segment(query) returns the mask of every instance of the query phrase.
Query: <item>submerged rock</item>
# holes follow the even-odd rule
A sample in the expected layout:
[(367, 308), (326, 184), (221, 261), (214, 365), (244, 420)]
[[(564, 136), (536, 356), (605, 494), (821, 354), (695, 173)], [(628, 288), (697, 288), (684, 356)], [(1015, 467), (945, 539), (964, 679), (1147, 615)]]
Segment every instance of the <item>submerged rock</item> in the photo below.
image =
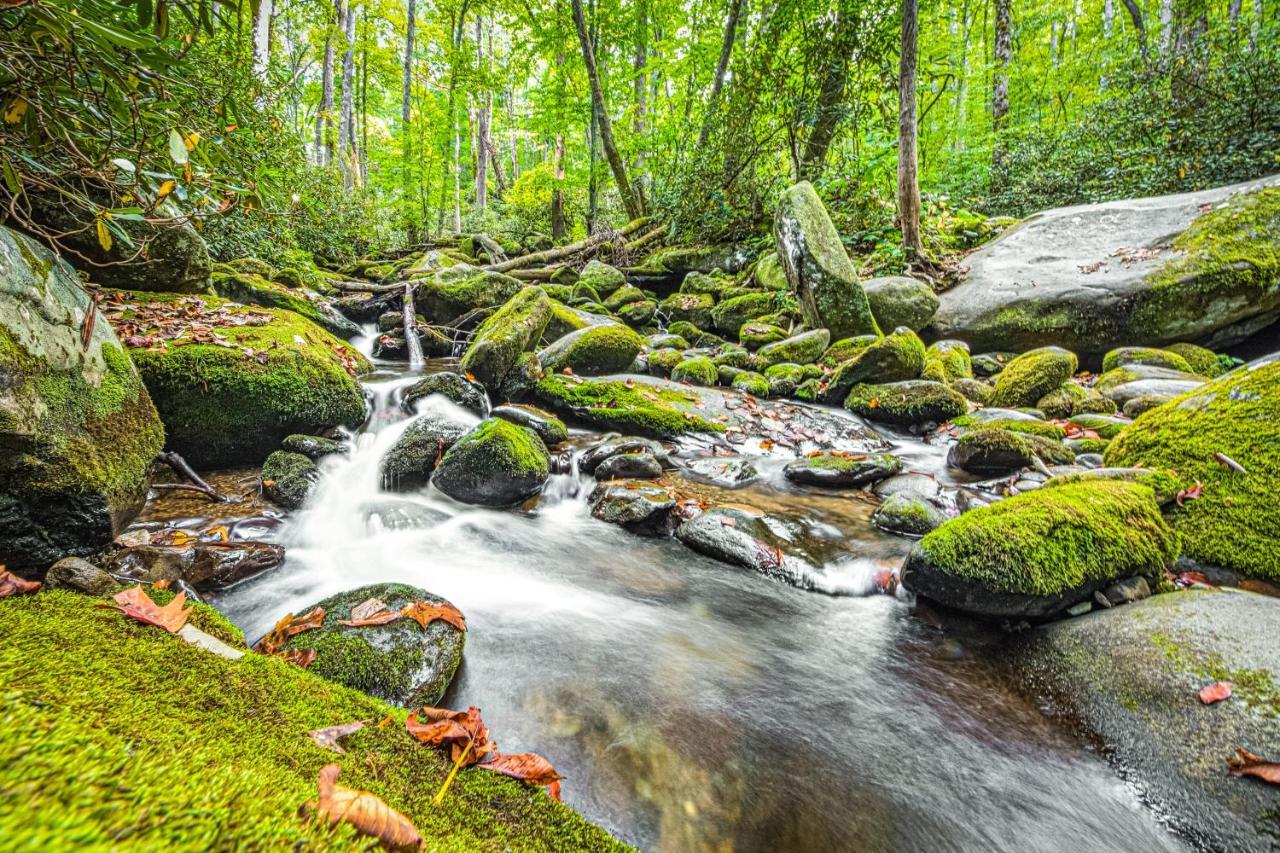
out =
[(138, 545), (114, 549), (102, 561), (103, 569), (120, 581), (152, 584), (162, 581), (187, 583), (199, 590), (220, 589), (274, 568), (283, 562), (286, 550), (280, 545), (258, 542), (233, 540), (228, 542), (201, 542), (182, 545)]
[[(825, 329), (837, 339), (859, 335), (880, 333), (866, 295), (858, 281), (854, 267), (820, 198), (809, 182), (803, 181), (786, 190), (780, 198), (774, 223), (776, 248), (789, 284), (799, 299), (806, 324), (815, 329)], [(795, 361), (800, 359), (787, 358), (778, 360)]]
[(714, 508), (681, 523), (675, 532), (676, 537), (691, 549), (718, 560), (745, 568), (801, 588), (809, 588), (812, 584), (814, 568), (806, 559), (790, 552), (790, 543), (771, 527), (767, 517), (732, 508)]
[(666, 488), (641, 480), (615, 480), (600, 483), (589, 496), (592, 517), (605, 522), (618, 525), (638, 535), (655, 536), (667, 535), (671, 530), (672, 513), (676, 505), (676, 501)]
[(65, 556), (88, 556), (120, 533), (142, 508), (148, 489), (151, 463), (162, 447), (164, 432), (149, 393), (104, 315), (97, 310), (71, 268), (31, 239), (0, 226), (0, 564), (15, 570), (42, 570)]
[(367, 586), (341, 593), (301, 609), (297, 613), (306, 613), (317, 607), (323, 608), (325, 616), (322, 627), (293, 636), (285, 645), (286, 649), (314, 650), (317, 656), (308, 669), (315, 674), (403, 707), (434, 706), (443, 696), (461, 660), (466, 633), (442, 620), (431, 621), (425, 629), (412, 619), (402, 618), (382, 626), (352, 627), (339, 625), (340, 620), (350, 620), (352, 609), (370, 599), (380, 600), (389, 609), (398, 611), (419, 600), (433, 605), (449, 603), (443, 599), (417, 587), (391, 583)]
[(683, 463), (683, 469), (692, 479), (731, 489), (743, 487), (759, 479), (759, 471), (750, 460), (737, 457), (729, 458), (702, 458), (690, 460)]
[(1134, 483), (1102, 480), (1031, 491), (965, 513), (925, 536), (911, 551), (900, 575), (905, 588), (950, 608), (987, 618), (1044, 618), (1058, 615), (1118, 580), (1139, 575), (1157, 578), (1172, 565), (1179, 553), (1178, 536), (1162, 519), (1151, 488)]
[(491, 418), (482, 422), (450, 447), (443, 455), (432, 476), (433, 486), (460, 502), (493, 507), (511, 506), (539, 492), (549, 477), (550, 462), (546, 449), (541, 440), (532, 430), (498, 418)]

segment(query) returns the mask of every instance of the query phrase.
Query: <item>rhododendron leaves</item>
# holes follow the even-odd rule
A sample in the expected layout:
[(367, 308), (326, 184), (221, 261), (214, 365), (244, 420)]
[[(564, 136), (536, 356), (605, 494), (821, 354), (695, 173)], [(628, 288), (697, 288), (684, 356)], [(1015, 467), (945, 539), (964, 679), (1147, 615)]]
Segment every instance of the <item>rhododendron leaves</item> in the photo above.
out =
[(361, 833), (378, 839), (391, 847), (416, 847), (423, 843), (422, 837), (410, 820), (372, 793), (352, 789), (335, 783), (341, 771), (337, 764), (329, 764), (319, 773), (317, 810), (332, 826), (345, 821)]
[(118, 608), (127, 616), (140, 622), (160, 627), (171, 633), (177, 633), (186, 622), (193, 608), (189, 607), (184, 609), (186, 598), (185, 592), (180, 592), (166, 605), (162, 607), (156, 604), (140, 586), (135, 586), (120, 592), (113, 596)]
[(425, 629), (432, 622), (438, 620), (444, 621), (461, 631), (466, 631), (465, 617), (453, 604), (445, 603), (437, 605), (418, 600), (402, 609), (399, 614), (418, 622), (421, 627)]

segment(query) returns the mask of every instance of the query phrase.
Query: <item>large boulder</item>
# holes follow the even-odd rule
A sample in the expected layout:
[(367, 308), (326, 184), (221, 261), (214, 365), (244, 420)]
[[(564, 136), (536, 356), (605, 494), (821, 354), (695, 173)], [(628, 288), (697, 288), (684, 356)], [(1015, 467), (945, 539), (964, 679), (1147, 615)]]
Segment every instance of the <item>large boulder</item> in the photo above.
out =
[(938, 423), (966, 413), (969, 407), (964, 397), (943, 383), (924, 380), (910, 380), (892, 383), (855, 385), (844, 401), (845, 408), (871, 421), (903, 427), (926, 423)]
[(840, 364), (828, 378), (820, 396), (821, 400), (839, 403), (855, 385), (862, 383), (881, 383), (905, 381), (919, 378), (925, 365), (926, 351), (924, 344), (914, 332), (905, 327), (899, 327), (890, 334), (861, 349), (850, 359)]
[(212, 276), (213, 291), (220, 296), (243, 304), (286, 309), (305, 317), (335, 335), (349, 340), (362, 332), (360, 327), (319, 297), (309, 298), (284, 285), (250, 273), (237, 273), (215, 272)]
[(725, 430), (724, 426), (703, 416), (697, 407), (698, 399), (664, 387), (650, 386), (636, 382), (584, 380), (558, 375), (548, 375), (537, 385), (536, 394), (540, 401), (557, 412), (599, 427), (659, 438), (675, 437), (689, 433), (719, 433)]
[(478, 328), (459, 365), (464, 373), (469, 373), (492, 391), (497, 389), (515, 366), (521, 354), (536, 346), (552, 314), (551, 300), (540, 287), (530, 286), (521, 290)]
[(780, 199), (774, 223), (774, 234), (778, 253), (792, 290), (797, 294), (805, 321), (811, 328), (826, 328), (835, 339), (880, 332), (865, 293), (857, 280), (855, 269), (821, 200), (810, 183), (803, 181), (786, 190)]
[(43, 569), (64, 557), (89, 555), (123, 530), (139, 511), (147, 494), (150, 464), (163, 444), (163, 428), (146, 389), (107, 320), (98, 312), (71, 267), (31, 239), (0, 226), (0, 564), (16, 570)]
[(176, 297), (166, 294), (125, 293), (122, 302), (112, 304), (108, 316), (119, 331), (165, 424), (166, 445), (199, 469), (259, 463), (288, 436), (295, 433), (313, 434), (339, 425), (356, 426), (365, 418), (365, 396), (354, 375), (370, 367), (363, 355), (301, 316), (282, 309), (248, 308), (211, 296)]
[(344, 626), (339, 622), (352, 620), (352, 610), (372, 598), (382, 602), (388, 609), (397, 611), (418, 601), (433, 605), (447, 604), (445, 600), (418, 588), (401, 584), (387, 583), (367, 586), (332, 596), (296, 612), (307, 613), (319, 606), (325, 612), (321, 627), (295, 635), (284, 645), (285, 649), (314, 650), (317, 656), (307, 669), (313, 673), (403, 707), (434, 706), (442, 697), (460, 664), (466, 633), (443, 620), (430, 621), (424, 629), (416, 620), (403, 617), (384, 625), (357, 627)]
[(939, 300), (930, 284), (908, 276), (881, 276), (862, 281), (862, 286), (870, 305), (873, 316), (882, 329), (890, 329), (904, 326), (914, 331), (922, 330), (933, 317), (939, 305)]
[(596, 294), (602, 297), (606, 297), (626, 285), (626, 280), (624, 274), (616, 268), (593, 259), (586, 264), (579, 274), (578, 284), (592, 288)]
[(1276, 486), (1280, 481), (1280, 353), (1237, 369), (1141, 415), (1112, 441), (1103, 455), (1107, 466), (1134, 466), (1173, 471), (1190, 486), (1197, 480), (1203, 485), (1200, 497), (1169, 508), (1169, 521), (1182, 536), (1184, 552), (1195, 560), (1280, 582), (1280, 516), (1274, 511)]
[(459, 264), (436, 271), (428, 277), (415, 281), (414, 297), (415, 309), (433, 323), (440, 325), (451, 325), (464, 315), (476, 310), (502, 306), (525, 286), (518, 279), (498, 273), (485, 271), (465, 264)]
[(1178, 535), (1163, 521), (1152, 490), (1143, 484), (1121, 481), (1098, 480), (1027, 492), (967, 512), (924, 537), (910, 553), (900, 576), (905, 588), (948, 607), (986, 618), (1043, 618), (1057, 615), (1120, 579), (1137, 575), (1157, 579), (1173, 564), (1179, 554)]
[(618, 324), (601, 324), (587, 327), (565, 335), (538, 353), (538, 357), (544, 371), (555, 373), (567, 369), (579, 375), (599, 375), (622, 372), (628, 369), (644, 346), (644, 338), (628, 327)]
[(495, 507), (513, 506), (539, 492), (547, 480), (550, 472), (550, 460), (543, 441), (530, 429), (499, 418), (489, 418), (456, 441), (442, 456), (432, 476), (433, 486), (460, 502)]
[(426, 487), (432, 473), (446, 451), (469, 431), (468, 426), (435, 414), (425, 414), (413, 420), (388, 451), (381, 461), (380, 472), (384, 488), (394, 491), (410, 491)]
[(775, 364), (784, 363), (807, 364), (816, 362), (822, 355), (830, 343), (831, 337), (828, 329), (818, 328), (760, 347), (756, 354), (757, 365), (762, 369)]
[(966, 340), (976, 350), (1022, 350), (1047, 344), (1062, 346), (1096, 358), (1117, 346), (1141, 344), (1159, 346), (1179, 341), (1197, 341), (1215, 346), (1237, 342), (1280, 316), (1280, 254), (1274, 249), (1280, 239), (1280, 177), (1276, 176), (1201, 192), (1054, 209), (1037, 214), (965, 259), (969, 272), (962, 283), (944, 293), (931, 327), (938, 335)]

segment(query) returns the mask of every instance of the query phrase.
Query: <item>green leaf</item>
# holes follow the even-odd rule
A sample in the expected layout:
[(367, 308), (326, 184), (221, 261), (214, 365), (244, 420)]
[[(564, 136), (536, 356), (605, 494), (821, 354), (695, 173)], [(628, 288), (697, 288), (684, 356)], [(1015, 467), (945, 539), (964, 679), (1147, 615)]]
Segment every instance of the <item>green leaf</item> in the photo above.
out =
[(111, 160), (111, 163), (123, 171), (134, 173), (136, 169), (135, 165), (130, 160), (123, 158), (116, 158)]
[(176, 164), (183, 165), (188, 163), (189, 155), (182, 135), (175, 129), (171, 129), (169, 136), (169, 149), (171, 157)]
[(85, 16), (81, 16), (77, 18), (79, 24), (92, 33), (123, 47), (135, 49), (142, 49), (154, 46), (156, 43), (154, 39), (147, 35), (128, 32)]
[(2, 162), (0, 170), (3, 175), (4, 183), (11, 193), (15, 195), (19, 193), (21, 189), (21, 181), (11, 162), (6, 157)]

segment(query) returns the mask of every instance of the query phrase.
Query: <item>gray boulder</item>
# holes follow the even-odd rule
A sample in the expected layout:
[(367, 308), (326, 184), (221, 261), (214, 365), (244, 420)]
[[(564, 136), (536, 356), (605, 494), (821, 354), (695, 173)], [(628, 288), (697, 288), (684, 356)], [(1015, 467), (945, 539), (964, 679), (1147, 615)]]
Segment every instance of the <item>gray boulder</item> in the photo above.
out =
[(933, 317), (939, 306), (939, 298), (928, 283), (906, 276), (884, 276), (869, 279), (861, 282), (873, 315), (881, 329), (892, 329), (903, 326), (917, 332), (925, 327)]

